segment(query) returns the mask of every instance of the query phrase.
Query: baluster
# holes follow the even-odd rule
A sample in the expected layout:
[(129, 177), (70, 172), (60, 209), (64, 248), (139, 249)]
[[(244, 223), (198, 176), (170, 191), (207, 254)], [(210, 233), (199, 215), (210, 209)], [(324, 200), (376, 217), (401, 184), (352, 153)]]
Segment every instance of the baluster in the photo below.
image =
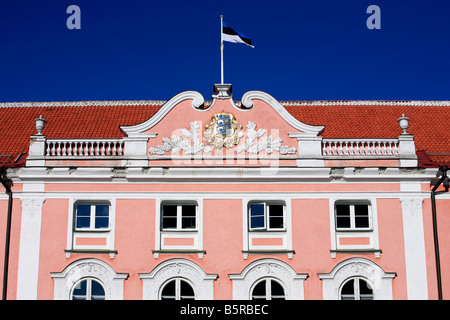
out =
[(119, 145), (118, 155), (121, 155), (119, 156), (123, 155), (123, 146), (122, 148), (123, 142), (121, 141), (120, 140)]
[(116, 150), (117, 152), (116, 146), (116, 142), (113, 142), (113, 146), (112, 155), (116, 155)]
[(101, 156), (104, 156), (105, 154), (105, 142), (101, 142), (101, 150), (100, 148), (101, 152)]

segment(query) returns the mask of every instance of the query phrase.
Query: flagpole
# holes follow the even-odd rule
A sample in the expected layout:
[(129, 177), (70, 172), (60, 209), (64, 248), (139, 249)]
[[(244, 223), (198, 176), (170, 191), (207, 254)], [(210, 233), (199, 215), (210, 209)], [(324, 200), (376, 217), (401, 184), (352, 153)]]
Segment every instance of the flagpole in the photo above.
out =
[(221, 84), (224, 84), (224, 74), (223, 57), (223, 51), (224, 47), (223, 40), (223, 15), (220, 15), (221, 21), (221, 44), (220, 48), (221, 52)]

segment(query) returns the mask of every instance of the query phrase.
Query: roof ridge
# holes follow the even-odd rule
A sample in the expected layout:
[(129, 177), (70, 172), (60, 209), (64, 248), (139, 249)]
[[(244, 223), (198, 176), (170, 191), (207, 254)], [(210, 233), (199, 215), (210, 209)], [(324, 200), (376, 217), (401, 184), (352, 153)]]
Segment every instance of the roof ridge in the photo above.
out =
[(311, 105), (315, 106), (324, 105), (337, 105), (348, 106), (352, 105), (365, 106), (371, 105), (390, 106), (394, 105), (401, 106), (450, 106), (450, 101), (446, 100), (314, 100), (312, 101), (279, 101), (281, 105), (294, 106), (298, 106)]
[[(450, 106), (450, 100), (319, 100), (303, 101), (287, 100), (285, 101), (279, 101), (280, 104), (288, 106), (323, 106), (330, 105), (353, 106), (355, 105), (360, 106), (376, 105), (383, 106), (390, 106), (394, 105), (403, 106)], [(162, 100), (106, 100), (102, 101), (98, 100), (88, 100), (86, 101), (68, 101), (36, 102), (0, 102), (0, 108), (29, 107), (55, 107), (78, 106), (136, 106), (140, 105), (159, 106), (163, 105), (168, 101)], [(236, 101), (238, 104), (240, 101)]]
[(107, 100), (103, 101), (95, 100), (90, 101), (66, 101), (38, 102), (6, 102), (0, 103), (0, 108), (28, 107), (55, 107), (78, 106), (131, 106), (146, 105), (153, 106), (158, 105), (158, 106), (162, 105), (166, 103), (166, 101), (160, 100)]

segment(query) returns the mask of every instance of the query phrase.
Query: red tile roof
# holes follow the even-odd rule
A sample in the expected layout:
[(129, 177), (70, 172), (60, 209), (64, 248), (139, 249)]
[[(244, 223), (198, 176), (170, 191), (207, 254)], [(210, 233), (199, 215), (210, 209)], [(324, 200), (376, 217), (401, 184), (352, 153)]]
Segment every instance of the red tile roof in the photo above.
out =
[[(309, 103), (281, 102), (290, 113), (301, 122), (312, 125), (326, 125), (322, 137), (327, 138), (397, 138), (401, 132), (397, 120), (403, 114), (411, 119), (408, 133), (414, 134), (416, 149), (424, 152), (426, 156), (421, 158), (437, 162), (450, 162), (450, 106), (430, 105), (426, 106), (410, 105), (403, 105), (393, 102), (375, 103), (366, 102), (361, 105), (349, 103), (342, 105), (338, 102)], [(36, 133), (34, 119), (42, 115), (48, 122), (44, 131), (47, 138), (120, 138), (124, 136), (118, 127), (141, 123), (153, 116), (159, 109), (163, 103), (125, 103), (121, 105), (117, 102), (111, 105), (88, 103), (72, 106), (67, 103), (58, 104), (50, 103), (45, 107), (45, 103), (31, 104), (0, 104), (0, 117), (3, 127), (0, 131), (0, 163), (13, 163), (21, 158), (20, 154), (27, 154), (31, 135)]]

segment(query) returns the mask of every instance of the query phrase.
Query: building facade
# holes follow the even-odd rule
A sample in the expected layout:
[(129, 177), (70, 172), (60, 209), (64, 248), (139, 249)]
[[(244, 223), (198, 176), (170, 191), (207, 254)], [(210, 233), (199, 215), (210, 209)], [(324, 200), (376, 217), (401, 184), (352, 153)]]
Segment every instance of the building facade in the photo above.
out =
[(450, 203), (445, 169), (450, 160), (449, 103), (445, 101), (404, 102), (352, 101), (280, 102), (265, 92), (251, 91), (244, 94), (240, 102), (234, 102), (230, 85), (216, 85), (211, 102), (195, 91), (185, 91), (166, 101), (67, 102), (3, 104), (1, 111), (8, 120), (5, 140), (1, 146), (4, 155), (2, 180), (11, 190), (11, 200), (6, 191), (0, 199), (0, 230), (7, 230), (0, 248), (5, 244), (4, 285), (7, 299), (182, 299), (215, 300), (284, 299), (288, 300), (369, 299), (450, 299), (449, 235)]

